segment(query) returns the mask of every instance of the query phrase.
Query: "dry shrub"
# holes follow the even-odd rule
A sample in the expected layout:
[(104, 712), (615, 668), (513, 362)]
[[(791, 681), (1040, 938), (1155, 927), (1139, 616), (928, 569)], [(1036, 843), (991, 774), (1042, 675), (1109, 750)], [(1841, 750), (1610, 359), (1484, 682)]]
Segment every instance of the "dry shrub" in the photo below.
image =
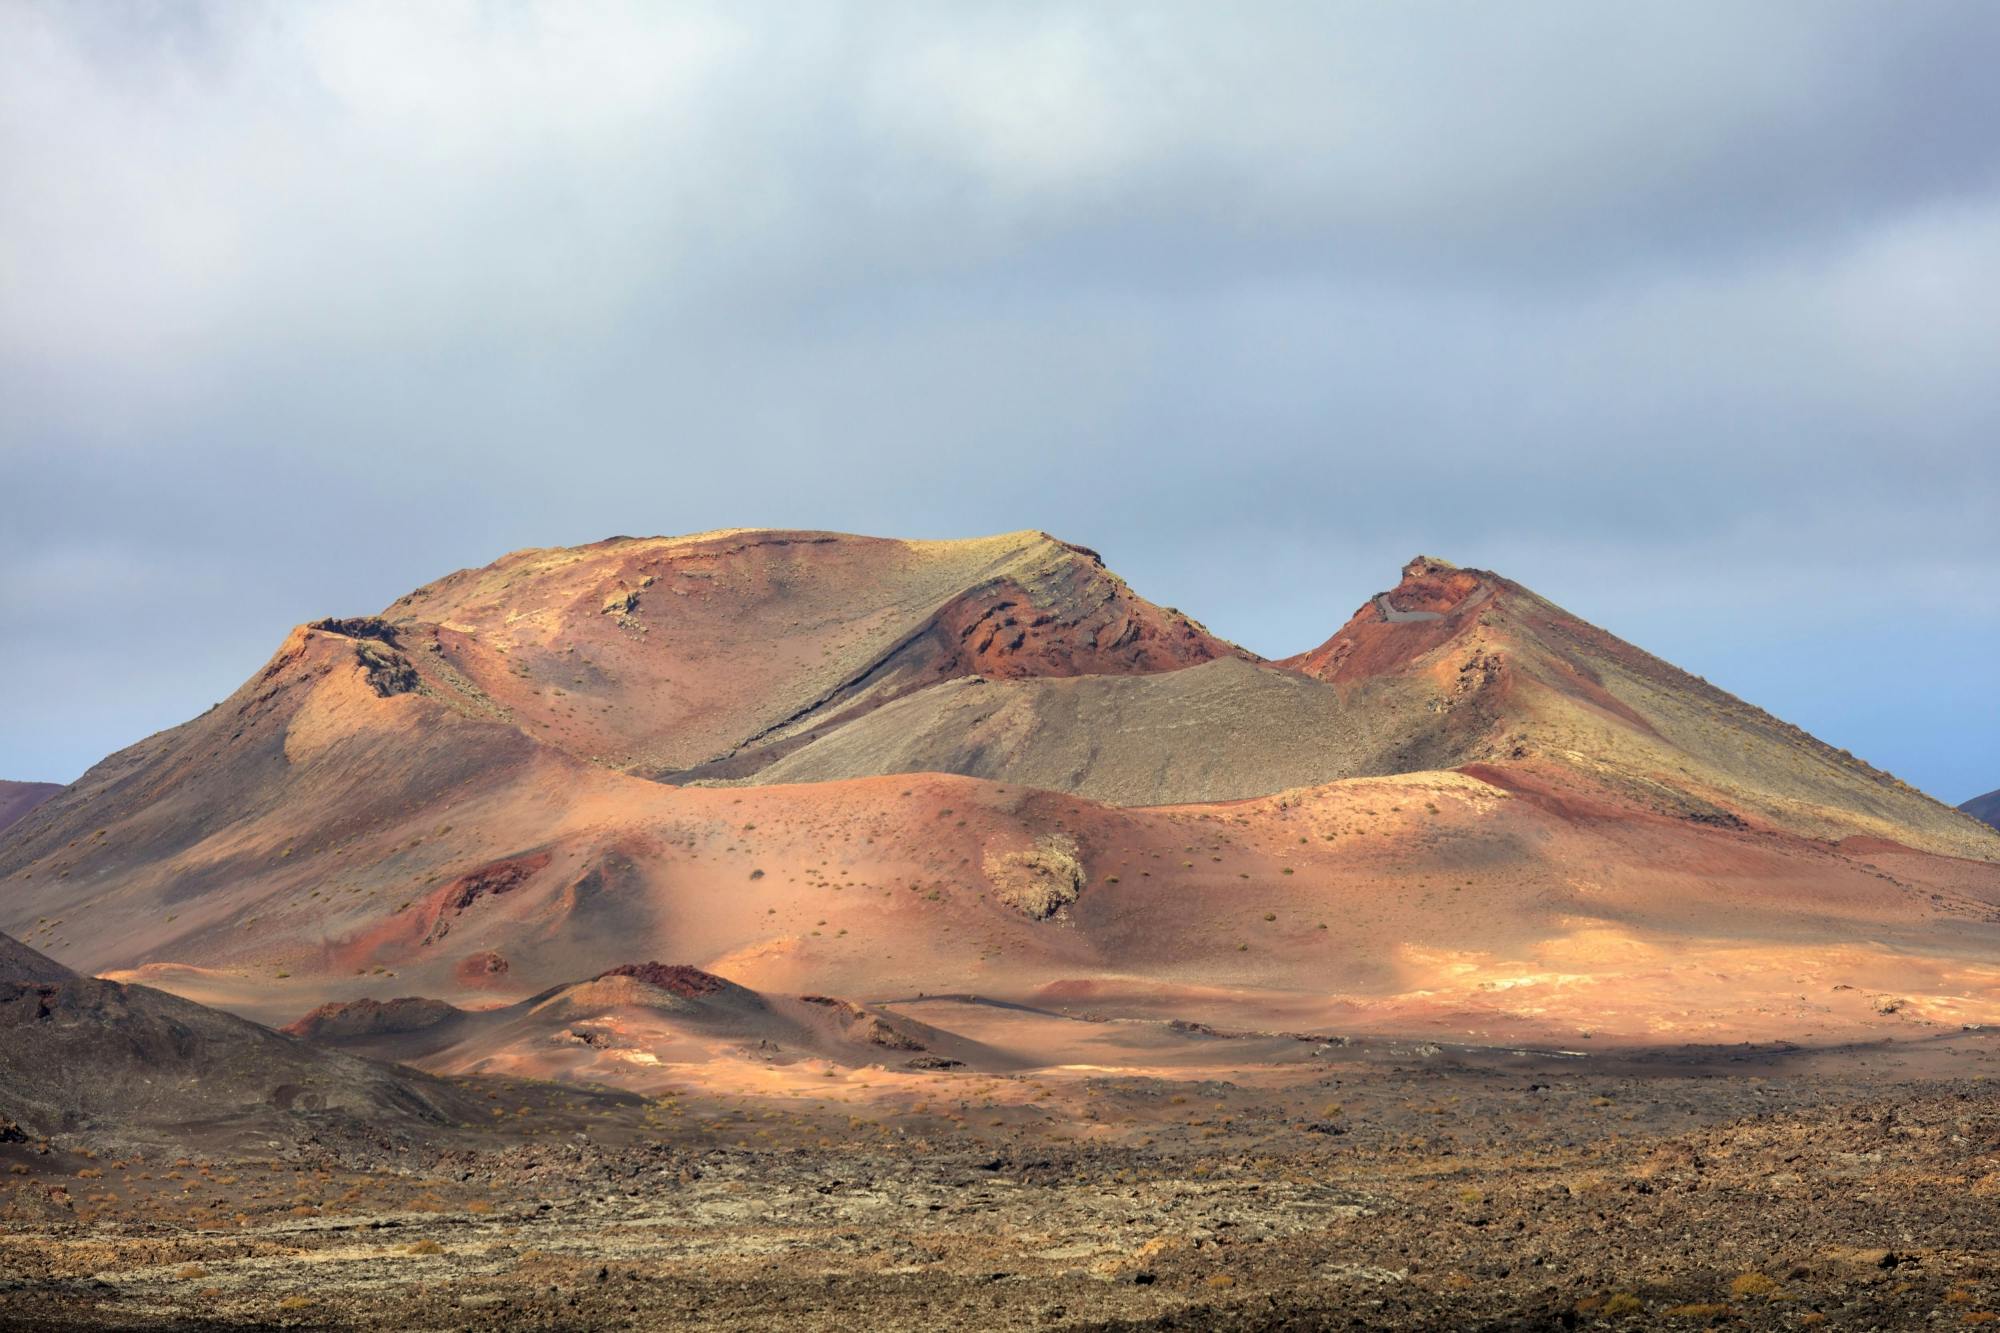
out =
[(984, 869), (1001, 901), (1036, 920), (1047, 919), (1078, 898), (1085, 885), (1085, 875), (1075, 840), (1065, 834), (1052, 834), (1039, 838), (1031, 850), (996, 855), (988, 852), (984, 862)]
[(1773, 1279), (1762, 1273), (1753, 1271), (1742, 1274), (1732, 1281), (1730, 1289), (1732, 1294), (1740, 1298), (1760, 1296), (1775, 1298), (1779, 1291), (1779, 1284)]
[(443, 1253), (443, 1247), (433, 1239), (425, 1238), (409, 1246), (406, 1252), (412, 1255), (438, 1255)]

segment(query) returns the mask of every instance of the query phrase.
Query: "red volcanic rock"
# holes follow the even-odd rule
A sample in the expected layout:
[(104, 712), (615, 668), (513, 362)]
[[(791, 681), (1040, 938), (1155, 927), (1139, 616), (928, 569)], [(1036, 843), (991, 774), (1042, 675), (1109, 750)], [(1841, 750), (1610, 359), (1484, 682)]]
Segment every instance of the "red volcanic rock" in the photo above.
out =
[(483, 896), (504, 894), (518, 887), (534, 874), (547, 866), (551, 859), (551, 853), (544, 851), (525, 856), (493, 862), (469, 872), (451, 885), (443, 901), (445, 907), (462, 912)]
[(398, 647), (430, 696), (492, 716), (503, 713), (548, 747), (662, 780), (742, 777), (771, 761), (787, 739), (852, 718), (939, 681), (973, 674), (1009, 678), (1158, 672), (1243, 653), (1180, 614), (1142, 599), (1090, 552), (1031, 530), (966, 541), (909, 542), (816, 532), (738, 531), (678, 538), (618, 539), (568, 550), (516, 552), (483, 569), (462, 571), (411, 593), (383, 613)]
[(628, 977), (684, 998), (692, 999), (721, 992), (731, 985), (725, 979), (691, 966), (679, 964), (665, 964), (655, 962), (621, 964), (602, 973), (595, 980), (619, 977)]
[(1432, 557), (1418, 556), (1404, 566), (1402, 581), (1393, 589), (1368, 600), (1326, 644), (1278, 664), (1338, 684), (1396, 674), (1457, 638), (1477, 618), (1471, 612), (1493, 600), (1501, 582), (1478, 571), (1463, 570)]
[(518, 888), (551, 863), (552, 853), (545, 850), (526, 855), (502, 859), (480, 866), (457, 879), (436, 895), (432, 925), (423, 942), (431, 943), (449, 933), (450, 927), (445, 915), (461, 915), (482, 897), (503, 895)]
[(1443, 613), (1456, 609), (1484, 586), (1477, 572), (1462, 569), (1435, 558), (1419, 555), (1403, 566), (1401, 583), (1388, 597), (1393, 609), (1400, 612), (1426, 612)]
[(1095, 566), (1075, 569), (1055, 586), (1032, 589), (1010, 579), (971, 592), (942, 609), (937, 617), (944, 648), (932, 670), (937, 677), (970, 674), (1002, 679), (1117, 674), (1147, 674), (1196, 665), (1225, 655), (1251, 657), (1206, 633), (1186, 617), (1142, 601)]
[(454, 969), (454, 976), (461, 984), (473, 986), (484, 984), (507, 973), (510, 965), (507, 959), (497, 952), (488, 950), (471, 954), (459, 962)]

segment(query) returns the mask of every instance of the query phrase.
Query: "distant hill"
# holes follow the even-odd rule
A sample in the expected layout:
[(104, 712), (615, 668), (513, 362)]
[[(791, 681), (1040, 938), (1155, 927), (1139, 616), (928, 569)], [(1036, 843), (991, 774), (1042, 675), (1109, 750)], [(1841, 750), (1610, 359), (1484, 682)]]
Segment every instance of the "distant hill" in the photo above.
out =
[(886, 1063), (924, 1068), (957, 1067), (1008, 1068), (1007, 1058), (972, 1042), (835, 997), (763, 995), (696, 968), (655, 963), (624, 964), (592, 979), (552, 988), (509, 1006), (469, 1012), (438, 1001), (414, 997), (325, 1004), (280, 1031), (323, 1046), (420, 1067), (589, 1082), (631, 1083), (639, 1069), (656, 1067), (662, 1087), (683, 1076), (686, 1066), (705, 1062), (726, 1051), (782, 1051), (851, 1066)]
[(0, 780), (0, 832), (19, 821), (63, 789), (61, 784)]
[(2000, 789), (1964, 802), (1959, 809), (1986, 823), (2000, 827)]

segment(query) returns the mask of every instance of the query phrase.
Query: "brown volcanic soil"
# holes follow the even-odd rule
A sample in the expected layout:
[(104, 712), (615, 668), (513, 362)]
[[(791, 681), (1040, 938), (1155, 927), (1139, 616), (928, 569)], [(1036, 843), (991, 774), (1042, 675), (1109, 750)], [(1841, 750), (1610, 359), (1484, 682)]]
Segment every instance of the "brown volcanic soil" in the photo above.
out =
[(0, 780), (0, 831), (21, 820), (61, 790), (61, 784)]

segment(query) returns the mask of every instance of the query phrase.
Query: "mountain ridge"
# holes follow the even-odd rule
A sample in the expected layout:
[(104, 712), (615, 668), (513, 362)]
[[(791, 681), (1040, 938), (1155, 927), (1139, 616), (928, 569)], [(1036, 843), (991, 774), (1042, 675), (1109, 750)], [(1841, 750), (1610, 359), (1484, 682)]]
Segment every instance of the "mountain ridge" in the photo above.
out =
[[(381, 621), (421, 641), (460, 694), (476, 693), (538, 729), (543, 740), (649, 777), (736, 776), (813, 728), (849, 719), (916, 688), (970, 673), (992, 678), (1153, 671), (1248, 652), (1215, 638), (1186, 617), (1139, 599), (1091, 550), (1030, 530), (959, 541), (910, 542), (815, 531), (731, 529), (681, 538), (616, 539), (579, 548), (534, 548), (428, 583), (384, 609)], [(615, 729), (521, 688), (523, 681), (561, 693), (578, 687), (616, 707), (646, 711)], [(733, 650), (740, 654), (736, 669), (720, 680), (701, 675), (705, 660)]]

